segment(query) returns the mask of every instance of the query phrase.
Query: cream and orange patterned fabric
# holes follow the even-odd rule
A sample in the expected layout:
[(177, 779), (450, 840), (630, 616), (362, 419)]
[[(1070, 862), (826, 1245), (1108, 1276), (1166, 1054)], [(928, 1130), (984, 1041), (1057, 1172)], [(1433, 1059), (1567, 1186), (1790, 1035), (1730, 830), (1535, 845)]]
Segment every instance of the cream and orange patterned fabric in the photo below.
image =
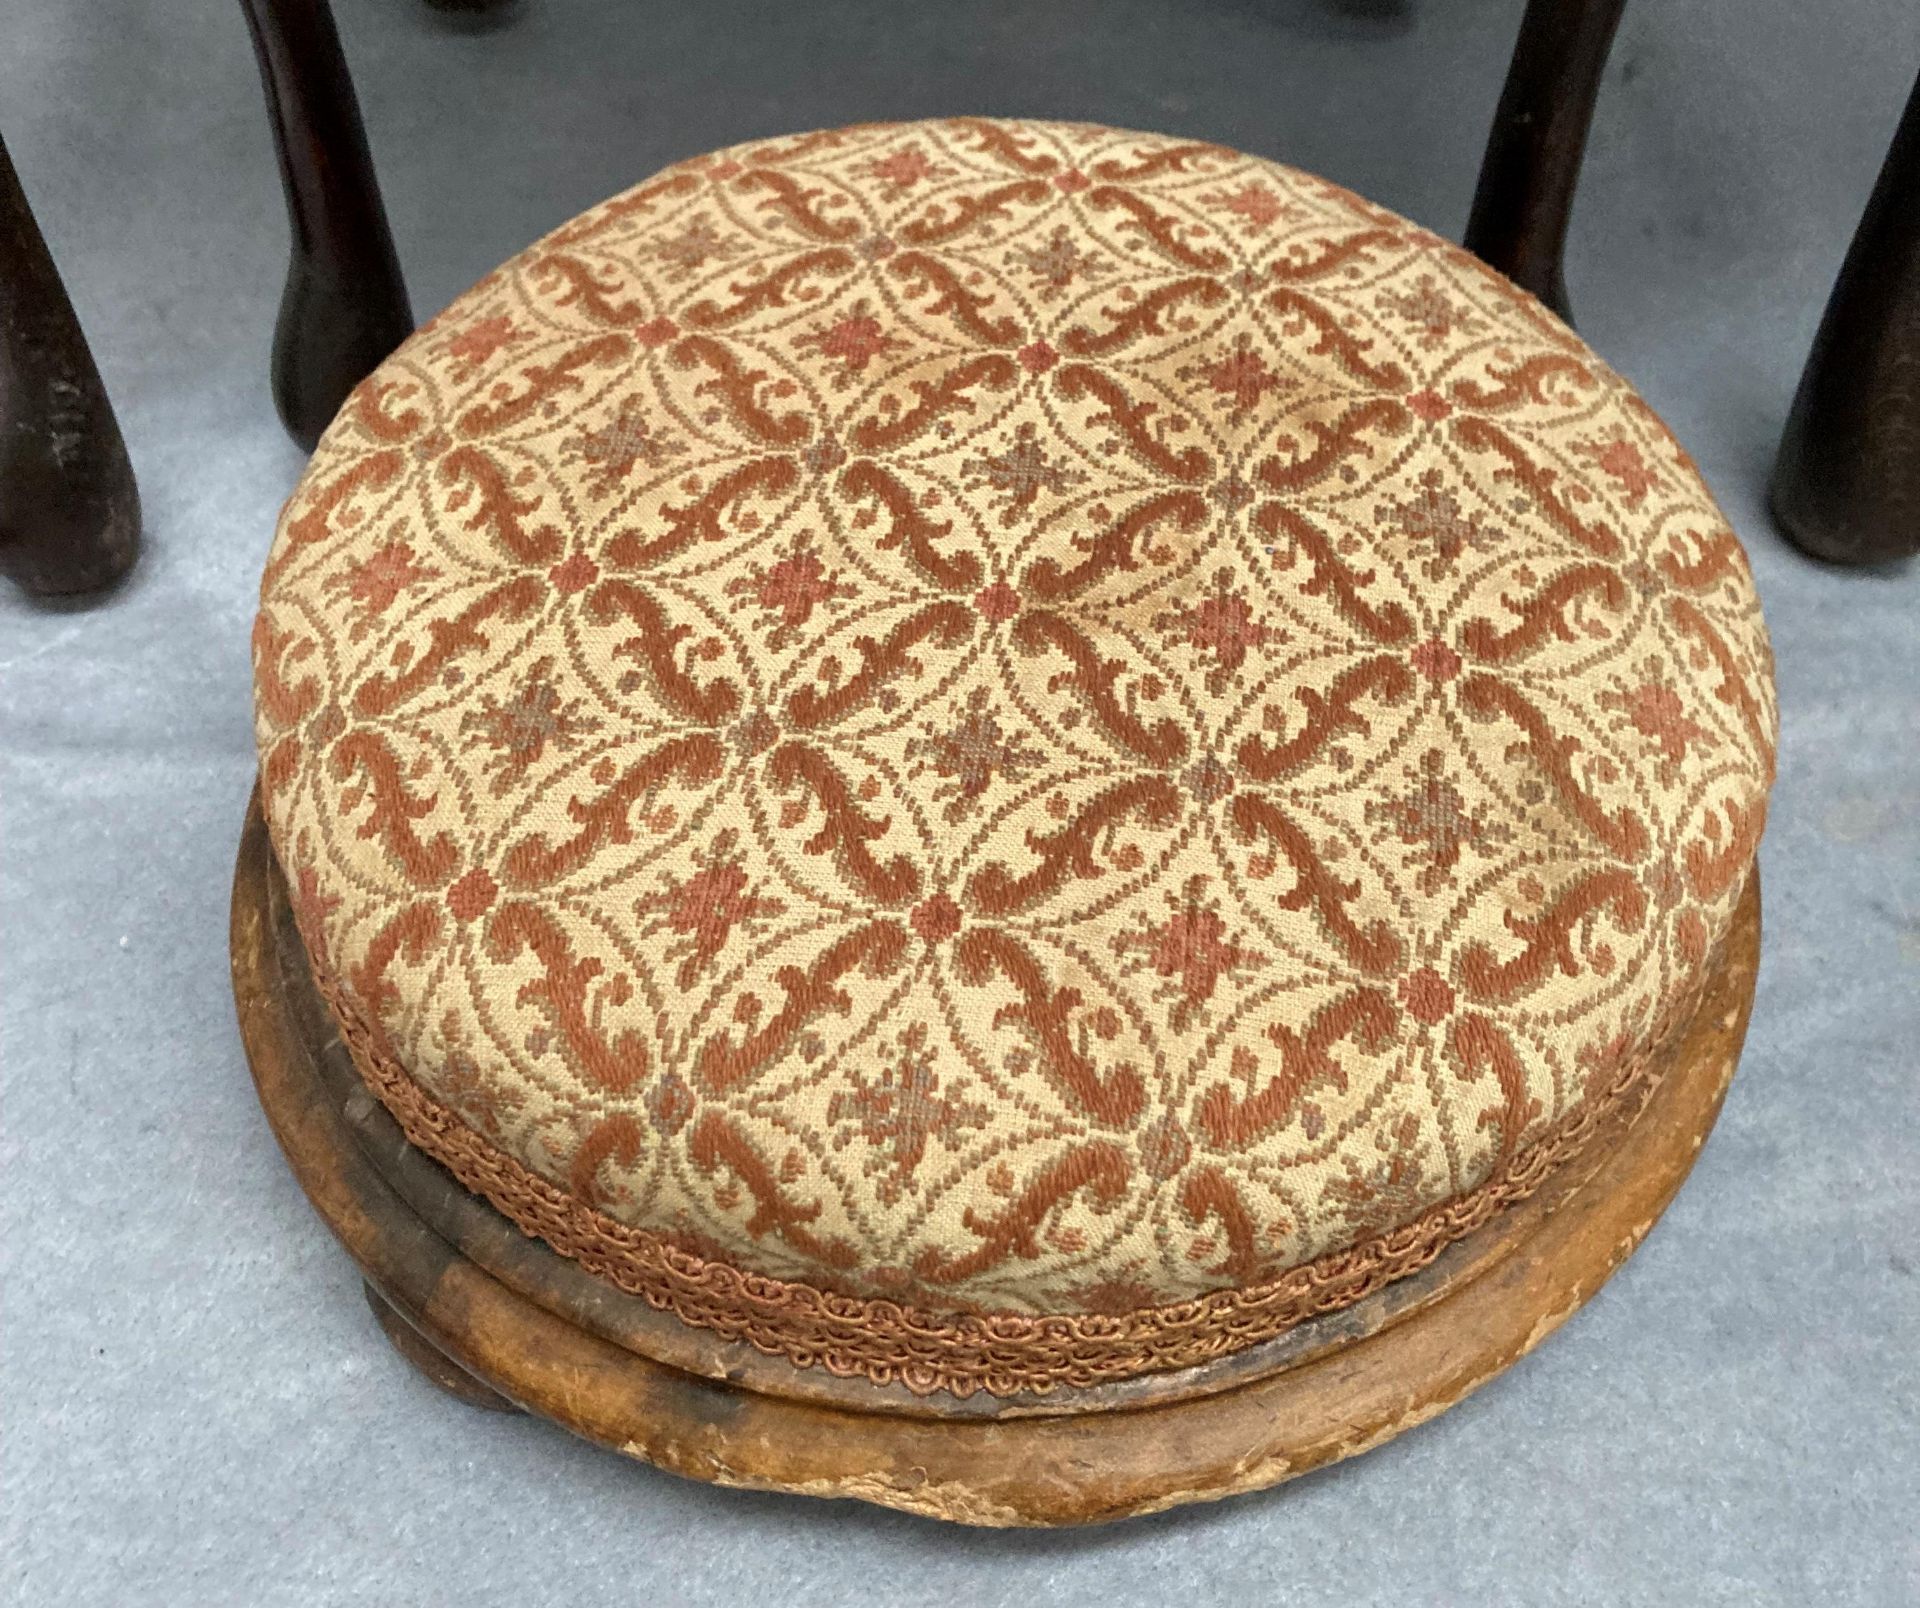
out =
[(1192, 1365), (1258, 1342), (1406, 1273), (1540, 1183), (1644, 1077), (1654, 1042), (1683, 1018), (1750, 873), (1776, 736), (1768, 649), (1743, 553), (1686, 456), (1635, 393), (1541, 307), (1446, 242), (1319, 179), (1215, 147), (1089, 126), (958, 120), (830, 131), (690, 160), (562, 227), (458, 299), (358, 389), (283, 513), (254, 645), (264, 806), (315, 971), (364, 1074), (416, 1142), (532, 1233), (687, 1322), (793, 1361), (925, 1391), (1046, 1391)]

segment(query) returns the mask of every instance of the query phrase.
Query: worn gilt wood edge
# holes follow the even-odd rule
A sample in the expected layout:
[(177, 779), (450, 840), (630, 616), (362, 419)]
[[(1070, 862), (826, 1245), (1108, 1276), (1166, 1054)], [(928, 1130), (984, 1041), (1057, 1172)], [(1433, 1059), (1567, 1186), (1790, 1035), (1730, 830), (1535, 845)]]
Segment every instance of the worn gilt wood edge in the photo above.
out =
[(379, 1293), (461, 1371), (513, 1401), (595, 1441), (686, 1476), (728, 1485), (864, 1500), (975, 1525), (1052, 1525), (1108, 1520), (1265, 1487), (1367, 1449), (1441, 1412), (1528, 1352), (1591, 1296), (1648, 1232), (1689, 1170), (1731, 1080), (1750, 1012), (1759, 945), (1759, 878), (1751, 878), (1718, 970), (1672, 1067), (1637, 1120), (1583, 1186), (1542, 1220), (1527, 1243), (1475, 1278), (1453, 1285), (1413, 1316), (1264, 1378), (1207, 1396), (1113, 1412), (1025, 1418), (919, 1418), (774, 1397), (701, 1378), (623, 1349), (519, 1295), (462, 1254), (410, 1209), (356, 1143), (279, 991), (264, 826), (250, 813), (236, 872), (232, 932), (234, 983), (243, 1036), (265, 1113), (307, 1195)]

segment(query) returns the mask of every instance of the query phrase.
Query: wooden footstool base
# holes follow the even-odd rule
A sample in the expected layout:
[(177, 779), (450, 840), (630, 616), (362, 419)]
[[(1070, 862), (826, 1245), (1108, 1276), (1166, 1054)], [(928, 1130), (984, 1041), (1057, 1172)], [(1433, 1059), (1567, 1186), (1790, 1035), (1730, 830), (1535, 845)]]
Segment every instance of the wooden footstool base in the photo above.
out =
[(1523, 1356), (1590, 1298), (1644, 1237), (1684, 1179), (1717, 1114), (1746, 1032), (1758, 960), (1761, 902), (1755, 873), (1694, 1020), (1669, 1046), (1664, 1070), (1638, 1112), (1623, 1112), (1543, 1189), (1414, 1274), (1357, 1304), (1206, 1367), (1043, 1399), (927, 1399), (799, 1368), (687, 1327), (592, 1277), (516, 1227), (411, 1146), (360, 1082), (314, 989), (256, 801), (243, 830), (232, 902), (232, 969), (242, 1035), (263, 1107), (303, 1189), (362, 1270), (376, 1315), (395, 1347), (438, 1385), (471, 1404), (534, 1411), (589, 1439), (679, 1474), (727, 1485), (864, 1500), (964, 1523), (1007, 1526), (1093, 1523), (1262, 1488), (1370, 1448), (1443, 1411)]

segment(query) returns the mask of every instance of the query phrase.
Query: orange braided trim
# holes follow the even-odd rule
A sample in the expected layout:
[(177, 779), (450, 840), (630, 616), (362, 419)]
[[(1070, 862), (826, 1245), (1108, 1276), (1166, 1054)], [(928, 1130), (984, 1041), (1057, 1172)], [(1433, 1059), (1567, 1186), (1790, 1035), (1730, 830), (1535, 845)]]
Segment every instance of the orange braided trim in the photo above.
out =
[(1571, 1110), (1496, 1176), (1386, 1234), (1294, 1267), (1266, 1282), (1120, 1315), (934, 1313), (886, 1299), (846, 1295), (741, 1269), (682, 1250), (658, 1235), (611, 1219), (502, 1152), (419, 1086), (369, 1029), (332, 978), (312, 973), (356, 1067), (411, 1142), (520, 1227), (606, 1282), (696, 1327), (792, 1363), (928, 1395), (944, 1390), (963, 1400), (982, 1390), (999, 1397), (1089, 1387), (1201, 1365), (1274, 1338), (1308, 1319), (1343, 1308), (1428, 1265), (1449, 1246), (1532, 1193), (1586, 1145), (1603, 1121), (1630, 1103), (1636, 1116), (1660, 1080), (1652, 1072), (1669, 1037), (1689, 1023), (1725, 948), (1723, 936), (1686, 991), (1669, 1006), (1640, 1050), (1624, 1057), (1610, 1084)]

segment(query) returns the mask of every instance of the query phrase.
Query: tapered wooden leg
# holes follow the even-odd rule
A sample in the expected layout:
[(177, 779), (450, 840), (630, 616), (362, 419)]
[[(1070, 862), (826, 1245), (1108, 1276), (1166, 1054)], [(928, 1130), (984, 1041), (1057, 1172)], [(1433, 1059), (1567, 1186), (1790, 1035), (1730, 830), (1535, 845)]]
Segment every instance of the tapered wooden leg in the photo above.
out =
[(387, 1338), (401, 1355), (430, 1381), (444, 1391), (469, 1405), (490, 1411), (517, 1412), (521, 1409), (455, 1364), (427, 1340), (371, 1285), (362, 1281), (366, 1299)]
[(280, 417), (295, 441), (310, 451), (350, 391), (412, 331), (413, 320), (348, 69), (327, 0), (241, 0), (253, 35), (286, 196), (292, 236), (291, 262), (273, 342), (272, 389)]
[(1809, 554), (1842, 564), (1877, 564), (1920, 553), (1920, 81), (1916, 81), (1876, 184), (1835, 284), (1787, 421), (1775, 467), (1771, 498), (1774, 515), (1790, 539)]
[(107, 586), (126, 572), (137, 556), (141, 521), (137, 489), (124, 440), (78, 321), (5, 148), (0, 142), (0, 571), (33, 595), (54, 596), (87, 593)]
[(1572, 318), (1562, 270), (1565, 238), (1596, 97), (1625, 0), (1529, 0), (1484, 156), (1464, 242), (1467, 249), (1529, 291), (1571, 325)]

